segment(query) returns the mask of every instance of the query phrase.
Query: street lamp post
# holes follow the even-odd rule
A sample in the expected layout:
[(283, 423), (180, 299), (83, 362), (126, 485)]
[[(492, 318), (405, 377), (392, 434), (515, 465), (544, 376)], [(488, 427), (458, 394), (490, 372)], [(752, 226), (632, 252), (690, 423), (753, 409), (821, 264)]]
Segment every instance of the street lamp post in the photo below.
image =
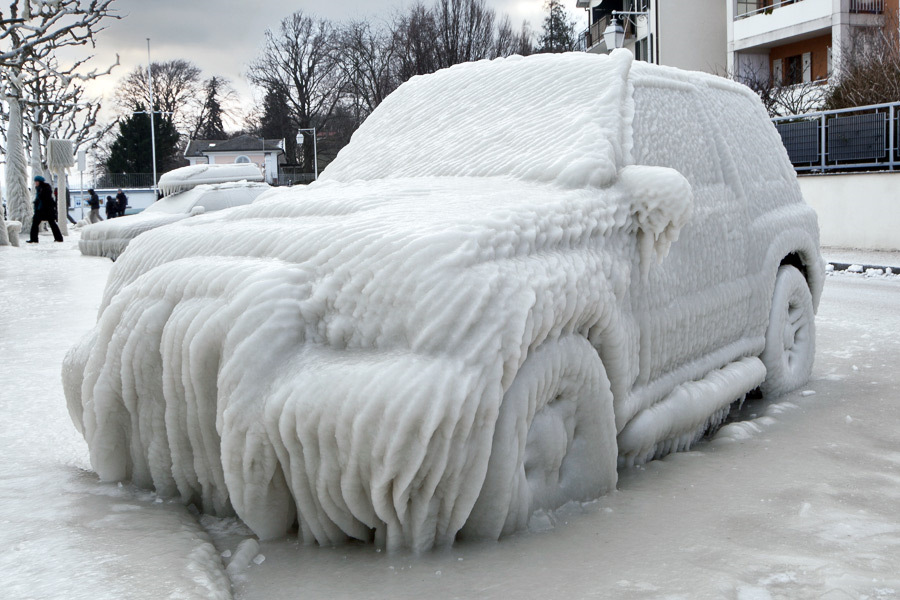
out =
[[(609, 24), (603, 33), (604, 41), (607, 47), (608, 51), (624, 47), (625, 30), (623, 24), (618, 20), (618, 16), (623, 16), (625, 22), (631, 21), (636, 27), (636, 19), (642, 17), (647, 20), (649, 25), (649, 11), (619, 11), (613, 10), (611, 13), (611, 19)], [(652, 55), (647, 57), (652, 59)], [(652, 60), (647, 61), (652, 63)]]
[(312, 132), (313, 145), (314, 165), (314, 180), (317, 180), (317, 156), (316, 133), (316, 128), (301, 128), (296, 131), (298, 131), (297, 139), (297, 143), (302, 145), (303, 143), (304, 137), (301, 132), (309, 131)]
[(151, 130), (152, 171), (153, 175), (154, 202), (158, 198), (157, 182), (156, 155), (155, 146), (155, 137), (154, 114), (155, 108), (154, 104), (152, 80), (152, 65), (150, 51), (150, 38), (147, 38), (148, 64), (148, 83), (150, 99), (150, 105), (148, 109), (150, 114)]

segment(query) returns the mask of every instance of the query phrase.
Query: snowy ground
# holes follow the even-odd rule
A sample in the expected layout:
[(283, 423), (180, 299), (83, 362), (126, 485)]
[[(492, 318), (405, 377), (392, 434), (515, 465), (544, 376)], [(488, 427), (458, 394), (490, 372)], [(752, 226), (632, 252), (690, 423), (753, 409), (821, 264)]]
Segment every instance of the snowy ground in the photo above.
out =
[[(818, 355), (812, 381), (802, 391), (769, 403), (747, 403), (739, 421), (693, 451), (620, 472), (619, 491), (590, 504), (532, 524), (532, 531), (487, 544), (466, 544), (420, 556), (378, 553), (372, 546), (302, 547), (291, 538), (261, 544), (260, 554), (244, 557), (250, 567), (234, 571), (234, 596), (241, 599), (382, 597), (577, 598), (735, 598), (741, 600), (777, 598), (900, 598), (900, 430), (894, 406), (900, 354), (899, 278), (836, 273), (828, 278), (817, 321)], [(151, 493), (98, 482), (89, 467), (86, 447), (67, 416), (58, 372), (64, 353), (92, 324), (111, 261), (79, 255), (76, 234), (60, 245), (43, 238), (39, 247), (0, 248), (0, 358), (4, 370), (0, 393), (0, 448), (0, 574), (4, 598), (209, 598), (230, 596), (219, 553), (237, 555), (237, 545), (249, 535), (237, 522), (196, 517), (178, 504), (157, 501)]]

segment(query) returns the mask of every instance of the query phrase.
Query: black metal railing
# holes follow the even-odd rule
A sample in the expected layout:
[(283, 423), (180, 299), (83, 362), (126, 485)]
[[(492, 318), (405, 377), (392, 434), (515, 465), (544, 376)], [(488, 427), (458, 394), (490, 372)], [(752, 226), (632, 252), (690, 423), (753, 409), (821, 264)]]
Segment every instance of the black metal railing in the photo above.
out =
[(897, 144), (900, 139), (900, 102), (829, 111), (824, 111), (773, 119), (792, 163), (797, 171), (871, 170), (877, 169), (894, 171), (900, 164), (900, 151)]
[(849, 9), (851, 13), (883, 14), (885, 11), (885, 0), (850, 0), (850, 5)]
[(97, 189), (116, 188), (153, 188), (153, 173), (101, 173), (95, 175), (89, 183), (87, 177), (85, 179), (85, 186)]
[(316, 179), (315, 173), (308, 173), (304, 167), (280, 166), (277, 179), (274, 185), (287, 186), (310, 183)]
[(803, 0), (737, 0), (735, 9), (735, 19), (743, 18), (759, 14), (766, 14), (771, 12), (775, 9), (788, 4), (792, 4)]

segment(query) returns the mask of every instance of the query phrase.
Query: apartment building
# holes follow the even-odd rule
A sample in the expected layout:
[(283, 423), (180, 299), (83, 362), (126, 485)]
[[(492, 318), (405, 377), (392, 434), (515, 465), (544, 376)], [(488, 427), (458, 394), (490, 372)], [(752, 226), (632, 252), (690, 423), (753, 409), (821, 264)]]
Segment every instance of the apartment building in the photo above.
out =
[[(579, 41), (581, 49), (595, 53), (606, 53), (616, 46), (629, 48), (639, 60), (687, 69), (722, 74), (726, 72), (726, 9), (723, 0), (578, 0), (576, 7), (586, 9), (589, 26), (581, 35)], [(618, 44), (613, 36), (618, 26), (620, 34)]]
[(727, 11), (727, 48), (729, 72), (746, 79), (771, 80), (777, 83), (788, 85), (827, 79), (838, 62), (841, 49), (846, 48), (852, 43), (854, 31), (861, 27), (879, 27), (884, 25), (886, 15), (896, 15), (899, 0), (725, 0)]

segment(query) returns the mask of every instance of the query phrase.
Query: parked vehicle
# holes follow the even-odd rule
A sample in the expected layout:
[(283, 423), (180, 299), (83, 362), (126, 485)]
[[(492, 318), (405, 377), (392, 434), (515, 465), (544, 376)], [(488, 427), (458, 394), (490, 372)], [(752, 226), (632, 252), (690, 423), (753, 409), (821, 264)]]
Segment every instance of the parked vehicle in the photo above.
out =
[(67, 357), (64, 373), (69, 409), (91, 447), (91, 462), (103, 481), (124, 479), (196, 502), (205, 511), (227, 515), (232, 509), (262, 538), (282, 535), (296, 523), (300, 537), (327, 545), (354, 537), (394, 548), (451, 544), (459, 536), (495, 538), (524, 527), (533, 511), (596, 498), (616, 485), (617, 465), (633, 465), (690, 446), (756, 387), (772, 397), (801, 386), (810, 374), (814, 353), (814, 313), (825, 281), (815, 213), (804, 203), (781, 141), (759, 100), (749, 89), (719, 77), (634, 62), (627, 50), (606, 57), (576, 53), (468, 63), (408, 81), (379, 106), (325, 171), (308, 187), (279, 190), (248, 206), (192, 219), (140, 236), (113, 269), (95, 330)]
[(254, 165), (237, 165), (226, 165), (218, 169), (216, 165), (200, 165), (181, 168), (164, 174), (160, 179), (160, 189), (166, 196), (144, 209), (128, 209), (123, 217), (108, 220), (85, 227), (82, 231), (78, 247), (84, 255), (105, 256), (115, 261), (135, 237), (149, 230), (197, 215), (251, 203), (258, 196), (271, 188), (267, 183), (261, 183), (262, 176)]

